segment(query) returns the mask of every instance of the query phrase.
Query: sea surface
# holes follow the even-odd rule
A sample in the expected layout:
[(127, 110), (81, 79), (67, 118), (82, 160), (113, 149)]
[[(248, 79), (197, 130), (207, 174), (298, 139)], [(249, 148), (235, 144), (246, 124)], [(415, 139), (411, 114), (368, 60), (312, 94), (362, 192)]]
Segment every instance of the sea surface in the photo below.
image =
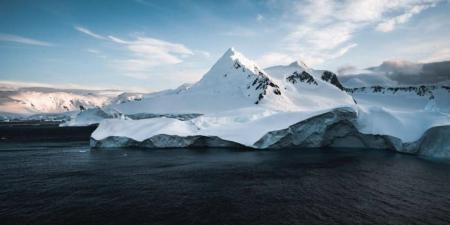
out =
[(450, 162), (417, 157), (385, 151), (367, 150), (294, 150), (290, 149), (275, 151), (240, 151), (232, 149), (181, 149), (151, 150), (135, 149), (91, 150), (86, 141), (78, 142), (18, 142), (0, 143), (0, 224), (53, 224), (57, 225), (118, 224), (216, 225), (263, 224), (275, 225), (292, 224), (396, 224), (450, 224)]

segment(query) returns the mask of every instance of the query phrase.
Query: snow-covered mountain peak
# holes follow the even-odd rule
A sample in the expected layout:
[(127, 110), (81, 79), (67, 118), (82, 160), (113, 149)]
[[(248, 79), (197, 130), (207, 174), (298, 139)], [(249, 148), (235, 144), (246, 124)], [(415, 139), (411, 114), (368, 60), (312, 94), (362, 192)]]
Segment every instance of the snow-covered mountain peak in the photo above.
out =
[(146, 113), (163, 114), (188, 114), (195, 113), (199, 114), (218, 113), (249, 108), (254, 109), (274, 111), (307, 111), (315, 109), (324, 109), (345, 106), (354, 106), (352, 97), (329, 82), (334, 76), (328, 76), (326, 80), (322, 78), (323, 72), (304, 67), (298, 62), (288, 65), (274, 67), (263, 70), (253, 61), (231, 47), (225, 52), (204, 76), (201, 80), (181, 92), (165, 91), (148, 95), (140, 102), (132, 102), (114, 106), (118, 110), (126, 114)]
[(210, 74), (211, 71), (216, 72), (216, 71), (227, 70), (231, 67), (233, 67), (236, 69), (241, 69), (244, 73), (246, 69), (247, 70), (251, 71), (253, 73), (263, 72), (258, 66), (255, 62), (249, 59), (241, 53), (237, 51), (232, 47), (226, 51), (212, 67), (210, 71), (206, 74)]
[(281, 95), (278, 85), (273, 82), (269, 76), (253, 61), (244, 56), (244, 55), (233, 48), (229, 48), (224, 54), (203, 77), (200, 81), (193, 86), (191, 90), (193, 92), (208, 92), (209, 94), (222, 95), (226, 95), (244, 99), (248, 99), (248, 101), (257, 104), (267, 95)]
[(290, 64), (289, 63), (289, 67), (295, 67), (300, 68), (304, 70), (310, 69), (309, 68), (303, 61), (299, 60), (296, 60), (298, 61), (295, 61)]
[(236, 54), (236, 51), (234, 47), (230, 47), (223, 55), (222, 57), (230, 57), (235, 54)]
[(121, 111), (129, 114), (141, 112), (164, 113), (203, 113), (220, 112), (230, 110), (235, 110), (240, 108), (265, 107), (280, 109), (284, 109), (292, 105), (282, 94), (282, 91), (278, 84), (263, 70), (253, 61), (244, 56), (233, 48), (231, 48), (226, 51), (202, 78), (202, 79), (186, 90), (175, 94), (171, 93), (160, 93), (157, 95), (147, 95), (143, 101), (117, 106)]

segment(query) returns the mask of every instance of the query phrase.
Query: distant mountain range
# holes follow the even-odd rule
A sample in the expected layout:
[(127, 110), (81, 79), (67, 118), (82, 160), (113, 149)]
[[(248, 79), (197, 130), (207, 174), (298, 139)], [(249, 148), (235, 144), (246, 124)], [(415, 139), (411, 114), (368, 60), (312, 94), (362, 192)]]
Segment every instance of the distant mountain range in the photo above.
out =
[(66, 89), (62, 89), (43, 87), (16, 87), (0, 83), (0, 112), (14, 114), (23, 114), (27, 115), (45, 113), (59, 113), (82, 110), (95, 107), (102, 107), (111, 104), (117, 104), (142, 99), (143, 94), (139, 93), (131, 93), (115, 90), (100, 90)]
[(450, 86), (450, 61), (427, 63), (416, 63), (405, 61), (398, 61), (385, 61), (380, 65), (375, 67), (371, 67), (361, 71), (343, 70), (339, 77), (346, 87), (354, 87), (375, 86), (375, 85), (388, 87), (429, 85), (442, 86)]

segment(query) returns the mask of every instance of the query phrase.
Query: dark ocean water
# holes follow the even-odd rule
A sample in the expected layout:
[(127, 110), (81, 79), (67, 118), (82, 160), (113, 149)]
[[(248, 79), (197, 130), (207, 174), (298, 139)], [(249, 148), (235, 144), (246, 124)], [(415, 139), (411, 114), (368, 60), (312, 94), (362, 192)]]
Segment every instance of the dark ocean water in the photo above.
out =
[(294, 224), (450, 224), (450, 162), (436, 161), (383, 151), (353, 150), (344, 151), (328, 150), (312, 150), (254, 151), (242, 152), (229, 149), (190, 150), (182, 149), (160, 150), (99, 150), (91, 151), (85, 142), (71, 143), (16, 143), (0, 144), (0, 224), (71, 224), (75, 225), (96, 224), (197, 224), (271, 224), (275, 225)]

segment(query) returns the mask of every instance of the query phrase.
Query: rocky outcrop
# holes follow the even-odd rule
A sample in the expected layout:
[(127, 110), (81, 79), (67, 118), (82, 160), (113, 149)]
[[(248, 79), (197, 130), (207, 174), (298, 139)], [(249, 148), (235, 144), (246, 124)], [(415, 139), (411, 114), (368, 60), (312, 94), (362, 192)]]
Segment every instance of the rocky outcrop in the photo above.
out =
[[(270, 79), (265, 73), (256, 66), (252, 69), (255, 70), (246, 76), (254, 80), (250, 82), (252, 83), (247, 84), (247, 89), (253, 89), (258, 93), (257, 96), (257, 100), (253, 103), (258, 105), (268, 92), (269, 86), (272, 90), (273, 88), (273, 93), (277, 95), (281, 95), (281, 92), (279, 86), (272, 81)], [(237, 58), (234, 62), (233, 66), (235, 70), (242, 70), (243, 73), (248, 72), (245, 65), (242, 65), (240, 61)], [(223, 75), (226, 77), (229, 75), (225, 74)]]
[(101, 140), (96, 140), (92, 138), (90, 142), (91, 147), (96, 148), (109, 148), (122, 147), (126, 148), (130, 147), (147, 148), (199, 148), (214, 147), (216, 148), (227, 147), (243, 149), (249, 148), (245, 146), (235, 142), (227, 141), (215, 136), (199, 136), (201, 135), (183, 137), (174, 135), (159, 134), (147, 139), (142, 141), (138, 141), (125, 137), (119, 137), (115, 136), (106, 138)]
[(257, 148), (320, 148), (324, 147), (361, 148), (399, 150), (403, 147), (400, 139), (386, 135), (382, 135), (364, 134), (358, 131), (354, 124), (356, 119), (356, 113), (351, 109), (345, 108), (341, 108), (304, 120), (285, 129), (269, 132), (254, 144)]
[(286, 79), (293, 84), (298, 83), (296, 82), (301, 82), (309, 84), (313, 84), (317, 86), (318, 85), (317, 81), (315, 81), (314, 77), (305, 71), (303, 71), (300, 73), (299, 74), (296, 70), (292, 75), (288, 76)]
[(435, 91), (444, 90), (449, 91), (450, 93), (450, 88), (447, 86), (443, 86), (427, 85), (429, 86), (422, 85), (418, 86), (398, 87), (385, 87), (377, 85), (377, 86), (364, 87), (350, 88), (344, 88), (344, 92), (345, 91), (350, 94), (365, 93), (367, 93), (391, 94), (392, 95), (402, 93), (412, 93), (416, 95), (421, 97), (425, 97), (429, 99), (434, 99), (435, 97)]
[(440, 126), (431, 128), (426, 131), (419, 140), (411, 143), (405, 143), (401, 151), (402, 152), (420, 155), (446, 158), (450, 158), (450, 126)]
[(258, 104), (264, 97), (267, 93), (267, 90), (269, 86), (273, 89), (273, 93), (277, 95), (281, 95), (281, 90), (280, 92), (279, 86), (272, 82), (266, 75), (259, 71), (258, 73), (258, 77), (252, 82), (251, 86), (256, 86), (255, 90), (257, 91), (259, 90), (260, 92), (258, 96), (258, 98), (255, 104)]
[(336, 74), (333, 73), (329, 71), (324, 71), (322, 74), (321, 79), (325, 81), (330, 83), (335, 86), (341, 90), (344, 90), (344, 88), (342, 84), (340, 82)]
[(202, 115), (202, 114), (193, 113), (187, 114), (162, 114), (144, 113), (139, 113), (135, 114), (127, 114), (126, 116), (131, 119), (136, 120), (154, 118), (158, 118), (162, 117), (178, 119), (179, 120), (184, 121), (193, 119)]

